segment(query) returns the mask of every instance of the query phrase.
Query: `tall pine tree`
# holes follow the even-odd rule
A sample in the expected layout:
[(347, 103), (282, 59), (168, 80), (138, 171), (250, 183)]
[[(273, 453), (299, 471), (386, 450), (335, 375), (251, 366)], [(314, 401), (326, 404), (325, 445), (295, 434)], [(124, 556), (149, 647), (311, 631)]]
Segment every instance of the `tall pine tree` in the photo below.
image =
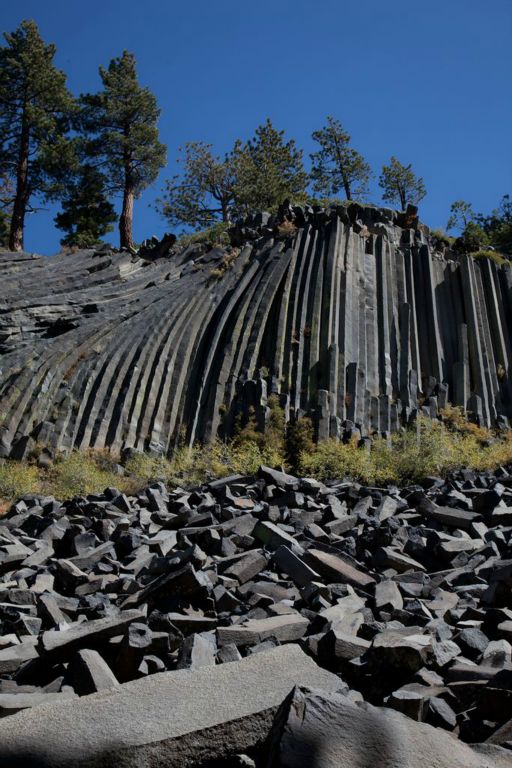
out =
[(327, 117), (327, 124), (321, 129), (312, 133), (312, 138), (320, 145), (320, 149), (311, 154), (312, 166), (311, 176), (314, 189), (321, 194), (330, 197), (336, 196), (340, 191), (344, 192), (347, 200), (351, 200), (355, 197), (363, 198), (366, 194), (371, 174), (370, 167), (361, 154), (350, 146), (351, 137), (343, 128), (340, 122), (332, 117)]
[(133, 248), (133, 202), (157, 177), (166, 160), (166, 147), (160, 142), (157, 124), (160, 114), (156, 99), (149, 89), (140, 85), (137, 78), (135, 56), (125, 50), (121, 57), (112, 60), (107, 69), (99, 67), (103, 88), (98, 94), (86, 94), (81, 97), (81, 128), (88, 140), (87, 151), (92, 160), (96, 161), (109, 180), (109, 187), (112, 192), (123, 195), (122, 210), (119, 222), (120, 247)]
[(190, 142), (180, 149), (181, 156), (177, 159), (181, 166), (181, 173), (166, 182), (164, 196), (159, 202), (159, 209), (171, 225), (183, 224), (198, 228), (211, 226), (217, 222), (230, 223), (235, 205), (235, 185), (236, 179), (233, 155), (229, 154), (222, 158), (213, 155), (211, 145), (200, 142)]
[(6, 43), (0, 50), (0, 166), (14, 182), (9, 239), (10, 250), (23, 250), (25, 217), (33, 195), (42, 199), (50, 199), (58, 195), (59, 183), (64, 180), (67, 168), (73, 160), (66, 134), (74, 102), (66, 87), (66, 75), (54, 66), (55, 46), (44, 42), (34, 21), (23, 21), (18, 29), (12, 33), (4, 35)]
[(264, 210), (272, 212), (287, 198), (298, 201), (305, 197), (305, 189), (307, 185), (307, 176), (302, 163), (302, 150), (298, 150), (294, 140), (285, 141), (284, 132), (274, 128), (270, 119), (256, 129), (255, 136), (244, 144), (238, 141), (233, 151), (233, 163), (235, 178), (234, 194), (236, 211), (242, 214)]
[(407, 204), (417, 204), (426, 196), (426, 190), (423, 179), (415, 175), (412, 169), (412, 164), (404, 165), (394, 157), (392, 157), (388, 166), (384, 165), (382, 169), (382, 173), (379, 180), (379, 185), (383, 190), (383, 200), (401, 205), (401, 211), (406, 209)]

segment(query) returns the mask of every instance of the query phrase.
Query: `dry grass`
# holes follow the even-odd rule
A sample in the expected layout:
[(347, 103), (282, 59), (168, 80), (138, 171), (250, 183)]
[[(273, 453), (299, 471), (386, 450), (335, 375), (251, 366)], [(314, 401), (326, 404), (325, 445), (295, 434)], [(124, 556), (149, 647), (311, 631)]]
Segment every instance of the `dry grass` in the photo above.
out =
[(216, 440), (209, 445), (178, 449), (171, 458), (155, 458), (145, 454), (137, 454), (127, 462), (125, 469), (120, 471), (117, 458), (107, 451), (87, 451), (60, 457), (47, 469), (39, 469), (34, 462), (6, 461), (0, 465), (0, 514), (5, 512), (12, 501), (26, 494), (37, 493), (63, 499), (100, 492), (112, 486), (129, 495), (134, 495), (151, 482), (162, 480), (170, 487), (191, 487), (231, 474), (251, 475), (262, 464), (285, 467), (299, 474), (326, 480), (349, 478), (368, 484), (389, 484), (407, 485), (429, 475), (444, 475), (452, 469), (465, 467), (483, 471), (512, 464), (512, 432), (497, 435), (468, 421), (460, 409), (449, 406), (442, 412), (443, 422), (421, 418), (415, 428), (393, 435), (390, 442), (376, 437), (370, 449), (358, 447), (356, 442), (343, 444), (331, 439), (314, 444), (312, 440), (313, 428), (308, 418), (288, 427), (285, 440), (284, 431), (284, 414), (275, 402), (270, 410), (267, 431), (262, 435), (251, 421), (229, 443)]
[(512, 463), (512, 432), (495, 438), (490, 431), (465, 421), (459, 429), (451, 423), (446, 424), (421, 418), (416, 428), (393, 435), (390, 442), (378, 438), (374, 440), (371, 450), (358, 447), (356, 443), (341, 444), (332, 438), (317, 444), (315, 452), (301, 453), (299, 470), (302, 474), (311, 475), (322, 480), (337, 479), (345, 477), (371, 484), (383, 484), (392, 483), (403, 485), (415, 482), (429, 475), (444, 475), (451, 470), (464, 467), (482, 471), (489, 470)]
[(295, 235), (299, 228), (291, 221), (287, 219), (277, 225), (277, 238), (284, 238), (289, 237)]
[(210, 270), (210, 275), (217, 280), (223, 277), (226, 272), (231, 269), (236, 259), (240, 254), (241, 250), (238, 248), (233, 248), (225, 254), (220, 262), (219, 266)]

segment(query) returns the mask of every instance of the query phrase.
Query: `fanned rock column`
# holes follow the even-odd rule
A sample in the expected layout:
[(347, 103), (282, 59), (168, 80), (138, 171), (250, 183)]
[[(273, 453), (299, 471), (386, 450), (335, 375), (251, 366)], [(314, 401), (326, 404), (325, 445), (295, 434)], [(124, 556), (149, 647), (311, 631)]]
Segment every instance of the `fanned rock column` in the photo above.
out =
[(285, 206), (278, 217), (259, 216), (232, 231), (235, 245), (227, 249), (175, 245), (141, 249), (140, 255), (90, 250), (46, 259), (29, 254), (0, 254), (0, 456), (22, 457), (44, 444), (52, 453), (87, 447), (146, 450), (156, 455), (167, 454), (180, 439), (207, 441), (232, 432), (236, 417), (252, 404), (263, 424), (269, 395), (277, 393), (291, 420), (308, 414), (315, 419), (318, 437), (338, 436), (355, 429), (363, 436), (376, 432), (386, 434), (413, 418), (419, 407), (432, 416), (449, 401), (468, 409), (482, 425), (505, 424), (512, 414), (511, 364), (512, 360), (512, 279), (507, 265), (437, 253), (425, 227), (394, 211), (353, 204), (323, 209)]

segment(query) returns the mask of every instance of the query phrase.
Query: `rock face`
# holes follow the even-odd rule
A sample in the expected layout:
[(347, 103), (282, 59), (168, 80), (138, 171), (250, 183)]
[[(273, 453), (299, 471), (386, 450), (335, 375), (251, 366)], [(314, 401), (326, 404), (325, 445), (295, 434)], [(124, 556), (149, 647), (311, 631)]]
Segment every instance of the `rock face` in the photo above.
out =
[(512, 352), (510, 333), (512, 273), (489, 260), (449, 259), (435, 252), (425, 229), (415, 219), (396, 212), (353, 204), (330, 209), (283, 208), (278, 218), (258, 217), (234, 231), (231, 251), (195, 245), (179, 250), (170, 238), (135, 255), (91, 250), (47, 259), (23, 254), (0, 254), (0, 396), (1, 402), (0, 455), (22, 457), (38, 443), (57, 451), (91, 447), (134, 448), (165, 454), (184, 433), (189, 441), (208, 440), (219, 431), (230, 434), (236, 415), (254, 407), (259, 423), (265, 423), (267, 396), (277, 394), (290, 419), (309, 413), (315, 421), (319, 437), (339, 436), (357, 427), (363, 436), (370, 431), (389, 432), (421, 410), (432, 415), (449, 400), (470, 410), (483, 425), (511, 416), (512, 402), (509, 374)]

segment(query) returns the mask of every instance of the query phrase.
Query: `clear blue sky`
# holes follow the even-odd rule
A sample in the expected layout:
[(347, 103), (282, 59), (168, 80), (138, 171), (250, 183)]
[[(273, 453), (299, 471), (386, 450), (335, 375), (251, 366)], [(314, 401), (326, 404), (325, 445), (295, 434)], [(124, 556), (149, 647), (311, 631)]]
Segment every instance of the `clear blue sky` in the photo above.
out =
[[(484, 212), (493, 207), (504, 193), (512, 192), (512, 0), (430, 0), (426, 2), (368, 0), (359, 3), (352, 0), (196, 0), (189, 2), (166, 0), (20, 0), (16, 3), (1, 2), (0, 29), (11, 31), (25, 18), (35, 18), (45, 39), (57, 45), (56, 63), (67, 72), (69, 86), (74, 93), (99, 89), (98, 67), (126, 49), (136, 53), (140, 81), (154, 91), (162, 108), (161, 137), (168, 146), (169, 163), (156, 184), (141, 197), (135, 208), (135, 239), (165, 232), (166, 225), (150, 205), (160, 192), (163, 179), (174, 172), (177, 148), (187, 140), (208, 140), (221, 153), (229, 149), (237, 137), (246, 138), (268, 116), (304, 149), (306, 160), (312, 148), (311, 131), (321, 127), (328, 113), (340, 119), (353, 138), (354, 146), (366, 156), (376, 175), (392, 154), (413, 165), (424, 178), (429, 192), (420, 209), (423, 220), (434, 228), (446, 224), (450, 202), (463, 197)], [(55, 210), (49, 210), (27, 218), (26, 248), (47, 254), (57, 251), (60, 236), (51, 223)], [(377, 203), (381, 197), (375, 180), (372, 198)]]

